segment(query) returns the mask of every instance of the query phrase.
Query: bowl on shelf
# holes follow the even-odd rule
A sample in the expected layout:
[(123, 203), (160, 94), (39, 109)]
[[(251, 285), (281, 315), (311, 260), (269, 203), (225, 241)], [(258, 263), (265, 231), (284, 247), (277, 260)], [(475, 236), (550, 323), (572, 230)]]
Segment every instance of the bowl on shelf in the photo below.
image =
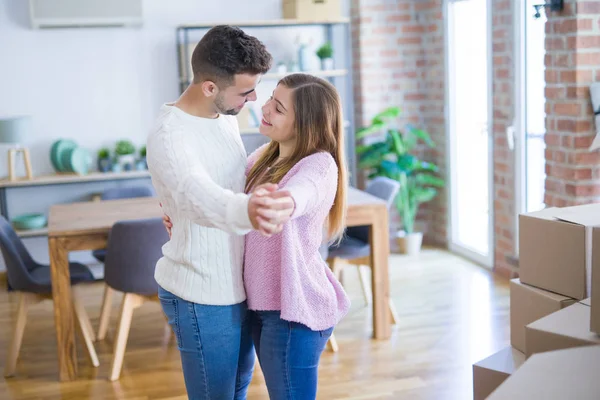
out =
[(77, 143), (71, 140), (63, 139), (55, 141), (51, 148), (50, 157), (52, 164), (57, 172), (62, 173), (74, 173), (80, 175), (88, 175), (92, 163), (92, 159), (89, 151), (78, 146)]
[(40, 213), (32, 213), (30, 214), (25, 214), (17, 216), (11, 219), (13, 226), (16, 230), (27, 230), (40, 229), (44, 228), (47, 224), (47, 219), (45, 215)]

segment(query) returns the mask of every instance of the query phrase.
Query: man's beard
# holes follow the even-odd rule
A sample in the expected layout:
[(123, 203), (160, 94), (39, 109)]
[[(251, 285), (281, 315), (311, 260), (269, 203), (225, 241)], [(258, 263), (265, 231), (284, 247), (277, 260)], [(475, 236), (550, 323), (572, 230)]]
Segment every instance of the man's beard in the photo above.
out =
[(218, 96), (215, 100), (215, 105), (218, 113), (225, 115), (237, 115), (242, 110), (238, 110), (234, 108), (232, 109), (227, 109), (223, 103), (223, 99), (219, 97)]

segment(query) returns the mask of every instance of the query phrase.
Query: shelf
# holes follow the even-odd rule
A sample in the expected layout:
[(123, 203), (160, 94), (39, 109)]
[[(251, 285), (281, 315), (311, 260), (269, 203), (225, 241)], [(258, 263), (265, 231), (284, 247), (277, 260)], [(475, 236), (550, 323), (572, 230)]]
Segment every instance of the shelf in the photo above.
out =
[(0, 180), (0, 188), (37, 186), (74, 183), (116, 180), (143, 178), (150, 177), (150, 173), (147, 170), (143, 171), (135, 171), (114, 173), (112, 172), (105, 173), (93, 172), (86, 175), (68, 174), (56, 174), (44, 176), (36, 176), (32, 179), (19, 179), (15, 181), (11, 181), (7, 179)]
[(34, 237), (43, 236), (47, 236), (48, 232), (48, 228), (44, 228), (40, 229), (22, 230), (16, 230), (17, 235), (22, 238)]
[(351, 20), (348, 18), (332, 18), (334, 19), (311, 20), (283, 19), (249, 21), (225, 22), (217, 22), (194, 24), (186, 24), (178, 26), (177, 29), (189, 30), (194, 29), (209, 29), (217, 25), (225, 25), (236, 26), (241, 28), (256, 27), (281, 27), (296, 26), (327, 25), (348, 24)]
[[(274, 72), (272, 73), (267, 73), (262, 76), (262, 80), (278, 80), (295, 73), (301, 73), (313, 75), (319, 77), (325, 78), (334, 77), (342, 77), (348, 74), (348, 69), (336, 69), (334, 70), (327, 70), (305, 71), (290, 71), (283, 73)], [(190, 85), (191, 81), (184, 78), (180, 82), (186, 84)]]

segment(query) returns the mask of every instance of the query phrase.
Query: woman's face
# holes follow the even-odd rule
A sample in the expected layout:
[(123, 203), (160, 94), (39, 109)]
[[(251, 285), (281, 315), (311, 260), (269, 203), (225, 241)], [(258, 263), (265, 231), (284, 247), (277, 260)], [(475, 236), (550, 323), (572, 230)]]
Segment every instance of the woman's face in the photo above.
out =
[(281, 84), (278, 84), (272, 95), (262, 108), (263, 116), (259, 129), (260, 133), (279, 143), (285, 143), (295, 141), (296, 135), (294, 128), (295, 114), (293, 105), (292, 90)]

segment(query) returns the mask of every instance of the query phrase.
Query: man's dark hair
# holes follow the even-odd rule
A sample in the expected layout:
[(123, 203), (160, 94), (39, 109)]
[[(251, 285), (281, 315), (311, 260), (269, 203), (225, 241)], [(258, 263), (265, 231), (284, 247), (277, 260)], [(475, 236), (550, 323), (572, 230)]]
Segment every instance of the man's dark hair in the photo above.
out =
[(236, 74), (250, 74), (254, 75), (266, 73), (270, 69), (272, 62), (272, 57), (262, 42), (256, 38), (245, 33), (240, 28), (224, 25), (220, 25), (212, 28), (204, 35), (194, 50), (191, 61), (195, 84), (209, 79), (219, 86), (227, 86), (231, 84)]

